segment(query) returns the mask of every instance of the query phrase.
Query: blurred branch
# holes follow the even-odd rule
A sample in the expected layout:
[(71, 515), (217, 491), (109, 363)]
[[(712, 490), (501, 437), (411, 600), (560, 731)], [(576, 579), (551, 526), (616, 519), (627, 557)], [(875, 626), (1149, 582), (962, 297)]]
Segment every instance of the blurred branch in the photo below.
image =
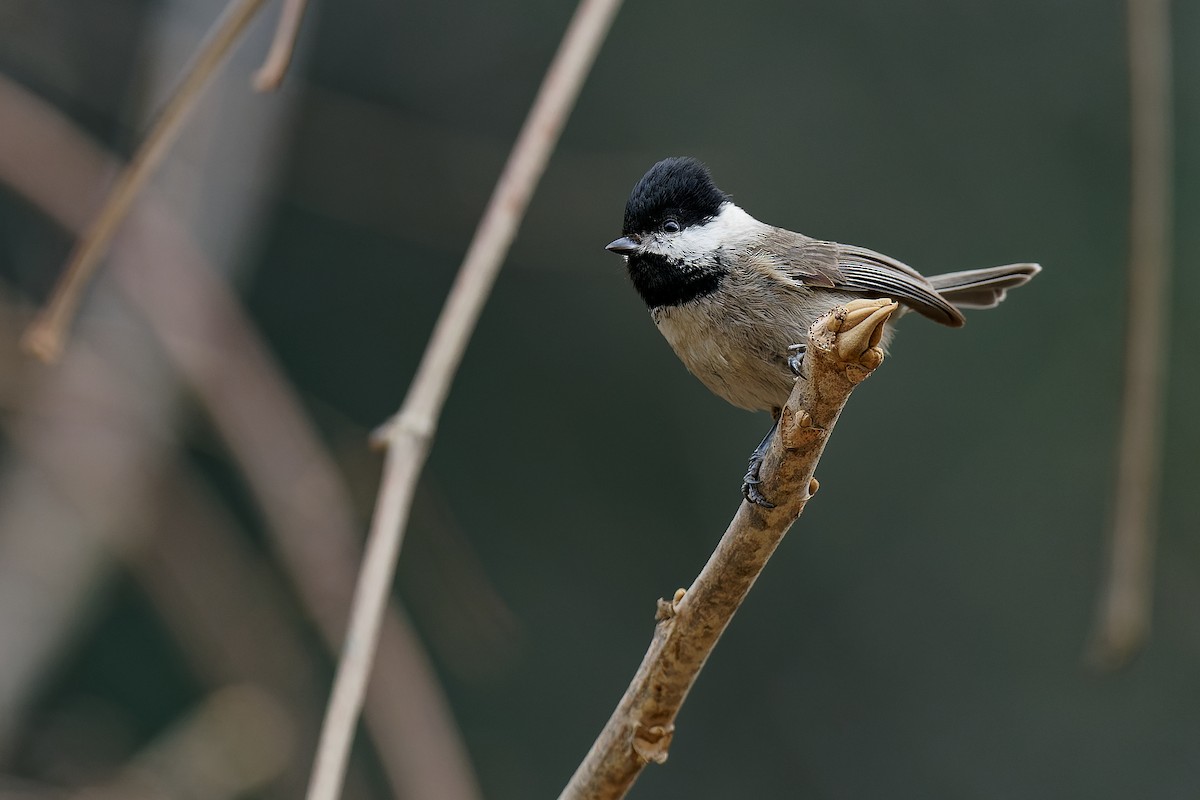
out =
[(336, 800), (374, 658), (380, 623), (395, 573), (396, 562), (415, 487), (430, 448), (440, 412), (467, 343), (534, 190), (618, 8), (621, 0), (581, 0), (536, 98), (474, 236), (401, 409), (377, 434), (387, 449), (379, 496), (355, 593), (347, 638), (334, 682), (308, 796), (310, 800)]
[(1131, 213), (1123, 403), (1108, 576), (1099, 599), (1098, 617), (1089, 652), (1093, 664), (1110, 669), (1122, 665), (1140, 649), (1148, 635), (1151, 613), (1152, 581), (1161, 467), (1161, 445), (1166, 373), (1164, 365), (1169, 348), (1167, 295), (1171, 254), (1172, 203), (1171, 56), (1168, 0), (1128, 0), (1131, 125)]
[(262, 92), (276, 90), (281, 83), (290, 63), (306, 6), (308, 0), (284, 0), (280, 18), (265, 62), (255, 75), (253, 82), (256, 90)]
[(764, 492), (778, 505), (771, 510), (744, 501), (710, 559), (688, 591), (678, 590), (671, 602), (660, 599), (654, 638), (628, 690), (561, 795), (559, 800), (614, 800), (624, 797), (647, 763), (665, 763), (674, 731), (674, 719), (713, 648), (781, 540), (817, 489), (814, 472), (838, 417), (855, 386), (869, 376), (884, 360), (879, 344), (883, 324), (898, 306), (886, 300), (856, 300), (825, 315), (810, 328), (804, 367), (806, 374), (795, 386), (782, 415), (762, 470)]
[[(283, 562), (331, 652), (336, 652), (342, 637), (360, 551), (348, 494), (334, 465), (275, 364), (233, 298), (180, 227), (158, 203), (142, 203), (133, 221), (149, 241), (141, 250), (123, 246), (114, 260), (113, 277), (154, 329), (167, 354), (191, 384), (235, 458), (265, 516)], [(395, 605), (384, 616), (379, 662), (381, 677), (374, 683), (366, 720), (396, 795), (471, 800), (480, 794), (443, 692), (415, 634)], [(0, 127), (0, 178), (69, 230), (81, 226), (85, 212), (82, 200), (105, 172), (110, 159), (74, 126), (35, 97), (0, 77), (0, 106), (6, 110), (6, 125)]]
[(308, 754), (315, 745), (320, 721), (319, 691), (322, 669), (320, 654), (311, 650), (300, 635), (299, 621), (277, 574), (241, 534), (238, 524), (203, 484), (177, 463), (166, 463), (161, 472), (154, 510), (146, 515), (140, 546), (127, 554), (127, 564), (156, 612), (168, 627), (198, 678), (211, 687), (247, 683), (259, 686), (278, 698), (294, 743), (287, 766), (269, 796), (292, 798), (302, 792), (307, 775)]
[(234, 800), (247, 795), (275, 778), (284, 767), (293, 744), (284, 709), (266, 692), (250, 685), (236, 685), (217, 690), (204, 699), (191, 713), (177, 721), (139, 754), (114, 781), (104, 786), (86, 789), (75, 795), (73, 800), (161, 800), (165, 798), (204, 798), (208, 800)]
[(165, 463), (159, 473), (161, 486), (150, 514), (146, 514), (144, 544), (129, 555), (129, 566), (158, 614), (176, 631), (179, 644), (200, 679), (213, 686), (250, 681), (283, 693), (294, 708), (317, 685), (320, 669), (309, 656), (303, 640), (289, 618), (286, 597), (276, 575), (240, 534), (237, 523), (196, 477), (189, 474), (180, 463)]
[[(69, 353), (60, 369), (35, 371), (18, 413), (5, 417), (5, 431), (12, 446), (0, 466), (0, 643), (0, 760), (18, 739), (20, 729), (44, 682), (55, 674), (51, 667), (86, 617), (95, 612), (95, 597), (113, 566), (112, 555), (134, 544), (133, 518), (144, 505), (148, 481), (171, 441), (167, 436), (175, 409), (175, 384), (155, 360), (141, 330), (119, 323), (110, 297), (97, 297), (97, 311), (111, 315), (107, 321), (93, 316), (85, 322), (90, 341)], [(12, 115), (6, 114), (0, 140), (6, 139), (13, 127)], [(6, 160), (5, 146), (0, 142), (0, 164)]]
[[(209, 269), (189, 269), (162, 262), (153, 270), (115, 270), (122, 288), (155, 329), (171, 359), (185, 375), (230, 450), (264, 516), (275, 547), (331, 653), (336, 653), (343, 638), (360, 549), (349, 495), (336, 467), (275, 363), (228, 290)], [(472, 769), (444, 693), (419, 641), (396, 603), (383, 609), (382, 641), (378, 659), (380, 677), (371, 688), (366, 722), (396, 795), (467, 800), (481, 796)]]
[(90, 279), (138, 194), (173, 144), (212, 76), (266, 0), (232, 0), (200, 48), (178, 87), (169, 99), (151, 130), (122, 171), (100, 210), (76, 246), (46, 306), (26, 331), (23, 342), (26, 349), (47, 362), (56, 361), (61, 355), (68, 330)]

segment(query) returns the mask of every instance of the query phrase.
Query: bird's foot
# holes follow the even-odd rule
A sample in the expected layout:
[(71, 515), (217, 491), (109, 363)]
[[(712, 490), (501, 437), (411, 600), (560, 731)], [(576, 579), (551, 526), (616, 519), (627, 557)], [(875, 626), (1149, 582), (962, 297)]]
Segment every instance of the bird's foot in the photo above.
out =
[(779, 419), (779, 410), (775, 409), (773, 413), (773, 423), (769, 431), (755, 449), (750, 458), (747, 471), (743, 479), (742, 493), (747, 501), (764, 508), (775, 508), (774, 504), (768, 501), (759, 488), (761, 483), (760, 472), (771, 441), (777, 430)]
[(788, 348), (789, 354), (787, 361), (788, 367), (796, 377), (802, 377), (802, 368), (804, 356), (807, 348), (807, 344), (801, 343), (792, 345)]
[(766, 508), (775, 508), (774, 504), (768, 501), (759, 488), (761, 481), (759, 474), (765, 457), (765, 452), (761, 453), (757, 451), (750, 459), (747, 471), (743, 479), (742, 492), (745, 499), (754, 504)]

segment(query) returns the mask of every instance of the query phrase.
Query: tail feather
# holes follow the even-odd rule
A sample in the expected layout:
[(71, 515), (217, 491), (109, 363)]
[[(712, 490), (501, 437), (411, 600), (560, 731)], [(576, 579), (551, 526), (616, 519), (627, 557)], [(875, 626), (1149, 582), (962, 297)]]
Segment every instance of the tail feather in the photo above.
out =
[(942, 274), (927, 278), (938, 292), (955, 306), (961, 308), (991, 308), (999, 304), (1005, 297), (1007, 290), (1024, 284), (1041, 271), (1041, 266), (1031, 263), (1022, 263)]

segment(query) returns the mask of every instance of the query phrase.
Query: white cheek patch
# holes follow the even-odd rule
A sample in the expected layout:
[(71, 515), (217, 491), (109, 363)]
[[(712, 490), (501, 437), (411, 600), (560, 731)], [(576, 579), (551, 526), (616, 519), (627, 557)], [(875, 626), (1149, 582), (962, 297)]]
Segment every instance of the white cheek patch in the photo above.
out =
[(647, 250), (664, 256), (670, 259), (687, 263), (703, 259), (723, 246), (752, 241), (762, 224), (732, 202), (726, 202), (714, 218), (703, 224), (690, 226), (677, 234), (655, 233), (645, 245)]

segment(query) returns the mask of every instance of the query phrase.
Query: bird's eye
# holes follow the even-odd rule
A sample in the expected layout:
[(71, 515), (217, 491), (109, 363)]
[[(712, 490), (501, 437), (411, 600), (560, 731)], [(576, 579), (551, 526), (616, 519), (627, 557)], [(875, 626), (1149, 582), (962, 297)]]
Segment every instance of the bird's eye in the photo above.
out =
[(662, 231), (669, 233), (678, 233), (681, 229), (680, 223), (677, 220), (669, 218), (662, 223)]

